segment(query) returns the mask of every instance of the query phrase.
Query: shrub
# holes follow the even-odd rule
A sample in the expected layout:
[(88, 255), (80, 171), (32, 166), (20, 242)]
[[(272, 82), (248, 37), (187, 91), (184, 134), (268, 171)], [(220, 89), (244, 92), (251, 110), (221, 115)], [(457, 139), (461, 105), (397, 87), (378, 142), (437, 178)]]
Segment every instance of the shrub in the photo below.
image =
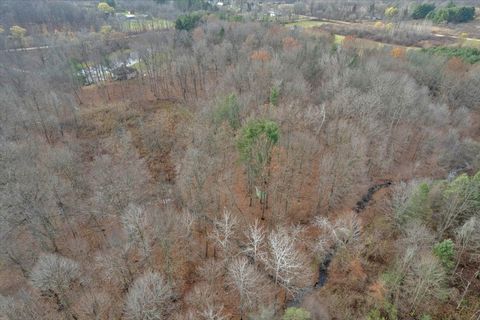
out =
[[(478, 172), (475, 176), (471, 177), (465, 174), (460, 175), (450, 182), (444, 182), (440, 185), (441, 189), (441, 194), (439, 198), (438, 207), (434, 209), (438, 214), (437, 220), (435, 218), (436, 229), (441, 239), (444, 232), (449, 234), (452, 229), (457, 228), (462, 225), (473, 216), (474, 216), (480, 211), (480, 175)], [(447, 246), (448, 242), (442, 245)]]
[(279, 105), (278, 104), (280, 93), (280, 91), (278, 87), (275, 86), (271, 88), (270, 97), (269, 99), (271, 104), (275, 106)]
[(184, 30), (189, 31), (195, 28), (198, 24), (200, 22), (201, 16), (197, 14), (186, 14), (188, 15), (183, 15), (177, 18), (176, 22), (175, 23), (175, 29), (180, 30)]
[(419, 252), (419, 256), (414, 258), (411, 263), (410, 267), (407, 271), (404, 282), (406, 286), (402, 288), (408, 297), (408, 301), (411, 307), (411, 310), (416, 310), (417, 307), (436, 300), (443, 300), (448, 297), (447, 276), (444, 269), (437, 258), (425, 252)]
[(454, 254), (455, 256), (454, 248), (454, 244), (452, 240), (448, 239), (446, 239), (439, 243), (434, 246), (433, 250), (434, 254), (438, 257), (443, 266), (447, 271), (451, 270), (454, 266)]
[(431, 211), (429, 201), (430, 186), (426, 183), (422, 183), (417, 186), (411, 186), (407, 187), (407, 190), (400, 190), (396, 192), (402, 193), (406, 193), (403, 196), (397, 195), (394, 196), (401, 198), (407, 196), (403, 203), (399, 203), (395, 205), (396, 214), (396, 218), (400, 225), (404, 225), (411, 221), (425, 221), (430, 217)]
[(368, 314), (366, 319), (369, 320), (386, 320), (385, 317), (382, 316), (380, 310), (376, 308), (373, 308)]
[(396, 307), (393, 304), (386, 302), (382, 308), (381, 309), (377, 308), (372, 309), (368, 314), (366, 320), (397, 320), (398, 318), (398, 311)]
[(431, 54), (445, 56), (449, 58), (458, 57), (469, 63), (474, 64), (480, 61), (480, 49), (476, 48), (468, 47), (450, 47), (439, 46), (423, 49), (421, 51)]
[(463, 212), (465, 217), (468, 218), (476, 214), (480, 209), (480, 172), (477, 172), (475, 176), (470, 177), (466, 174), (460, 175), (453, 180), (444, 191), (444, 196), (447, 202), (457, 202), (462, 204), (459, 209)]
[(218, 107), (215, 111), (214, 116), (214, 122), (218, 125), (225, 121), (228, 121), (229, 125), (235, 130), (239, 128), (241, 124), (240, 113), (241, 106), (238, 102), (235, 94), (231, 94), (224, 98)]
[(106, 14), (109, 14), (114, 12), (114, 8), (110, 6), (107, 2), (100, 2), (97, 7), (98, 9), (102, 11)]
[(88, 83), (86, 75), (82, 72), (84, 68), (83, 67), (80, 61), (74, 58), (71, 58), (69, 62), (74, 81), (76, 81), (78, 84), (85, 85)]
[(108, 34), (112, 32), (112, 26), (108, 25), (103, 25), (105, 26), (101, 26), (100, 31), (100, 33), (104, 34)]
[(423, 19), (431, 12), (435, 10), (435, 5), (433, 4), (419, 4), (415, 6), (411, 15), (412, 18), (415, 19)]
[(282, 318), (284, 320), (310, 320), (311, 318), (311, 313), (301, 308), (291, 307), (287, 309), (286, 309), (285, 313)]
[(388, 7), (385, 11), (385, 16), (391, 18), (392, 18), (398, 15), (399, 11), (400, 10), (396, 7), (392, 6), (393, 7)]
[(456, 15), (454, 17), (454, 21), (452, 22), (465, 22), (473, 20), (475, 17), (475, 7), (461, 7), (456, 11)]
[(10, 32), (13, 37), (20, 39), (24, 37), (26, 33), (27, 30), (19, 26), (15, 25), (10, 28)]
[(453, 5), (435, 10), (427, 14), (426, 18), (431, 20), (436, 23), (440, 23), (449, 22), (458, 23), (470, 21), (474, 19), (475, 15), (475, 7), (458, 7), (454, 5)]

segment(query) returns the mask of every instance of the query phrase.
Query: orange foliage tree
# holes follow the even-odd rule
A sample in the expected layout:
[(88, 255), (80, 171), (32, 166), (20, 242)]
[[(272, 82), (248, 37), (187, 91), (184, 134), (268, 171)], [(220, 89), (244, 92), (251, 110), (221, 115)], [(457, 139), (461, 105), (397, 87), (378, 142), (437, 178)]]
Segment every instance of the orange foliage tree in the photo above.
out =
[(296, 40), (292, 37), (287, 37), (282, 39), (283, 49), (286, 51), (292, 49), (297, 48), (300, 46), (298, 41)]
[(406, 54), (406, 52), (405, 48), (400, 47), (396, 47), (391, 50), (391, 56), (395, 58), (401, 59), (405, 58)]
[(255, 61), (266, 62), (270, 60), (271, 58), (271, 54), (266, 50), (262, 49), (254, 51), (251, 55), (250, 58)]

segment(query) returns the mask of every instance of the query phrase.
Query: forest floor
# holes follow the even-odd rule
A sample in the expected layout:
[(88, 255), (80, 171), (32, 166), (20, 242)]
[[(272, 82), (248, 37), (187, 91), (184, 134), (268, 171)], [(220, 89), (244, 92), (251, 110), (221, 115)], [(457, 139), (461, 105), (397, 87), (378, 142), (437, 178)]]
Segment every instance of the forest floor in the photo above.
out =
[[(145, 161), (153, 181), (163, 181), (174, 185), (177, 167), (171, 149), (149, 150), (142, 137), (142, 129), (157, 127), (162, 128), (159, 136), (165, 135), (175, 141), (178, 133), (177, 127), (182, 125), (189, 113), (188, 106), (178, 101), (158, 100), (140, 78), (128, 81), (116, 81), (83, 87), (80, 91), (82, 129), (79, 136), (87, 145), (98, 143), (98, 140), (114, 134), (116, 129), (122, 127), (129, 131), (138, 156)], [(362, 231), (362, 236), (367, 244), (367, 251), (374, 247), (363, 263), (359, 252), (357, 257), (345, 257), (346, 253), (341, 251), (336, 253), (332, 260), (327, 282), (324, 287), (312, 290), (301, 300), (301, 305), (312, 313), (314, 319), (329, 319), (329, 310), (342, 303), (352, 306), (366, 294), (373, 300), (382, 298), (386, 291), (377, 280), (379, 275), (385, 271), (395, 252), (394, 230), (389, 229), (391, 217), (386, 214), (385, 205), (390, 196), (388, 188), (376, 192), (366, 209), (359, 214)], [(241, 211), (242, 224), (249, 224), (261, 217), (264, 225), (275, 224), (276, 218), (269, 207), (264, 213), (257, 201), (251, 205), (246, 188), (245, 174), (239, 165), (233, 172), (234, 177), (232, 186), (223, 181), (223, 176), (218, 180), (220, 205)], [(315, 184), (321, 174), (315, 166), (309, 174), (301, 174), (304, 180), (300, 192), (293, 196), (288, 205), (296, 215), (291, 219), (306, 229), (312, 225), (313, 216), (322, 208), (317, 208), (318, 198), (318, 191)], [(437, 160), (433, 154), (422, 169), (415, 167), (415, 150), (406, 150), (394, 171), (387, 176), (372, 175), (373, 183), (388, 180), (395, 182), (411, 180), (415, 178), (428, 177), (435, 179), (445, 178), (447, 173), (439, 169), (435, 164)], [(371, 186), (367, 180), (353, 187), (351, 196), (341, 207), (329, 214), (329, 218), (340, 217), (351, 212), (357, 202)], [(480, 115), (475, 113), (472, 117), (472, 125), (461, 135), (477, 137), (480, 135)], [(215, 256), (215, 249), (202, 232), (195, 236), (198, 243), (205, 243), (205, 256)], [(186, 296), (196, 278), (193, 270), (184, 270), (187, 280), (182, 290)], [(326, 23), (315, 24), (316, 21), (306, 21), (299, 24), (313, 32), (325, 33), (318, 27)], [(311, 288), (317, 280), (320, 261), (316, 261), (311, 267), (315, 275), (311, 282)], [(377, 48), (382, 44), (368, 39), (362, 40), (362, 45)], [(236, 155), (226, 155), (232, 162), (236, 163)], [(336, 42), (341, 43), (345, 37), (337, 35)], [(339, 267), (344, 261), (351, 261), (347, 267)], [(226, 309), (234, 309), (233, 304)], [(306, 246), (304, 250), (312, 249)]]
[[(162, 180), (174, 184), (175, 180), (175, 164), (170, 149), (152, 153), (145, 145), (141, 135), (141, 127), (149, 127), (158, 124), (166, 130), (161, 132), (175, 138), (177, 127), (188, 112), (182, 104), (174, 101), (157, 100), (149, 90), (142, 86), (140, 79), (120, 82), (110, 82), (103, 85), (94, 85), (82, 88), (79, 96), (84, 102), (81, 113), (83, 125), (80, 137), (86, 142), (95, 143), (98, 139), (112, 134), (117, 126), (125, 126), (131, 134), (138, 156), (145, 161), (152, 176), (152, 180)], [(300, 300), (300, 305), (311, 313), (314, 319), (330, 319), (331, 307), (345, 308), (342, 303), (355, 308), (355, 301), (362, 301), (361, 297), (367, 294), (370, 300), (382, 300), (386, 290), (378, 280), (378, 275), (386, 271), (386, 267), (393, 257), (395, 251), (394, 230), (390, 229), (392, 217), (387, 214), (385, 209), (390, 197), (390, 188), (384, 188), (375, 193), (363, 211), (358, 214), (361, 225), (363, 242), (367, 243), (366, 248), (367, 260), (362, 260), (359, 252), (358, 257), (344, 256), (349, 254), (340, 250), (333, 257), (325, 286), (311, 290)], [(244, 171), (239, 167), (234, 173), (235, 177), (233, 185), (223, 184), (220, 180), (222, 204), (240, 211), (243, 223), (251, 223), (260, 217), (264, 217), (263, 224), (274, 223), (275, 219), (270, 208), (262, 213), (261, 206), (255, 203), (251, 206), (247, 194)], [(316, 209), (316, 191), (314, 182), (321, 173), (315, 169), (306, 177), (301, 191), (289, 205), (299, 214), (295, 216), (296, 222), (308, 229), (312, 222), (312, 217)], [(445, 178), (446, 173), (436, 168), (434, 156), (431, 160), (432, 165), (424, 168), (421, 172), (417, 171), (411, 158), (414, 151), (408, 149), (394, 173), (388, 176), (374, 177), (375, 182), (390, 180), (395, 182), (405, 181), (424, 176), (436, 179)], [(370, 186), (366, 183), (354, 188), (351, 198), (342, 207), (329, 214), (329, 218), (340, 217), (350, 212), (357, 202)], [(197, 243), (205, 243), (205, 255), (215, 256), (214, 247), (209, 243), (204, 234), (196, 234)], [(193, 270), (184, 270), (187, 280), (183, 289), (185, 295), (189, 293), (191, 283), (196, 282)], [(311, 266), (314, 276), (310, 287), (317, 281), (320, 261)], [(462, 132), (468, 136), (478, 136), (480, 126), (471, 125), (475, 132)], [(475, 114), (471, 122), (480, 123), (480, 116)], [(341, 267), (345, 261), (350, 261), (347, 267)], [(233, 303), (227, 309), (234, 310)], [(303, 250), (312, 250), (307, 245)], [(474, 286), (480, 285), (475, 281)]]
[[(157, 100), (149, 90), (144, 90), (138, 78), (137, 80), (108, 82), (102, 85), (95, 85), (83, 87), (80, 94), (80, 99), (85, 102), (82, 108), (81, 117), (84, 125), (81, 134), (84, 139), (93, 140), (110, 135), (117, 127), (126, 125), (131, 135), (140, 158), (145, 160), (151, 175), (154, 180), (161, 178), (168, 182), (174, 183), (175, 167), (171, 160), (170, 150), (157, 150), (162, 152), (150, 152), (142, 138), (141, 130), (154, 129), (155, 126), (160, 126), (165, 129), (161, 132), (173, 138), (175, 131), (175, 126), (181, 116), (180, 108), (174, 108), (174, 102), (166, 100)], [(109, 101), (105, 105), (103, 101)]]

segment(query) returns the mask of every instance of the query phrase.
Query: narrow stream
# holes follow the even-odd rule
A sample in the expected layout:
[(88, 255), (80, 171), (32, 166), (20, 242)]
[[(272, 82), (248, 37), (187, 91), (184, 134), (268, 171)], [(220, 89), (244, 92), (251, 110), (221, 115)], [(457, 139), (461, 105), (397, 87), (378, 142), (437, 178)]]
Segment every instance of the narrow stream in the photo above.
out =
[(323, 261), (320, 265), (319, 268), (319, 274), (318, 279), (314, 286), (317, 289), (323, 287), (326, 283), (328, 279), (328, 269), (336, 251), (336, 248), (333, 248), (326, 256)]
[[(314, 286), (301, 289), (294, 297), (292, 300), (287, 303), (287, 306), (290, 307), (300, 306), (305, 296), (309, 293), (316, 289), (320, 289), (327, 283), (328, 277), (328, 270), (329, 266), (335, 255), (337, 248), (333, 247), (327, 254), (322, 262), (319, 266), (318, 279)], [(372, 186), (368, 190), (356, 204), (352, 210), (358, 214), (362, 212), (366, 208), (376, 192), (384, 188), (391, 186), (392, 182), (393, 181), (387, 180), (386, 181)]]
[(371, 200), (374, 194), (378, 191), (383, 188), (388, 187), (392, 184), (392, 181), (388, 180), (382, 183), (378, 184), (377, 184), (369, 188), (366, 194), (357, 202), (355, 207), (352, 209), (357, 213), (359, 213), (364, 210)]

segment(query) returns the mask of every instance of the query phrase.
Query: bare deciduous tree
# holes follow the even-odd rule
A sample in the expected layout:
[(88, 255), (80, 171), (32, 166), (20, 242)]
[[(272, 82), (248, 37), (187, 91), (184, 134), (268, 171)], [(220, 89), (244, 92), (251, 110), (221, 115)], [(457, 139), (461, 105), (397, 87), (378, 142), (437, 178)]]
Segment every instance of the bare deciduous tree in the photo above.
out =
[(93, 291), (85, 294), (79, 305), (79, 314), (82, 319), (86, 319), (99, 320), (111, 318), (115, 316), (114, 311), (116, 310), (112, 310), (116, 307), (113, 297), (106, 293), (101, 291), (97, 292)]
[[(188, 208), (197, 212), (202, 212), (212, 200), (212, 197), (207, 187), (207, 179), (212, 172), (212, 168), (216, 165), (215, 161), (203, 150), (191, 146), (186, 152), (179, 166), (181, 169), (178, 176), (177, 183), (180, 189), (182, 197)], [(203, 127), (202, 130), (206, 130)]]
[(327, 233), (327, 234), (332, 240), (334, 245), (344, 245), (358, 238), (360, 234), (360, 225), (356, 216), (353, 212), (351, 212), (337, 219), (334, 223), (330, 222), (327, 218), (320, 216), (316, 217), (315, 222), (316, 225)]
[(125, 308), (124, 312), (126, 319), (133, 320), (161, 320), (167, 318), (169, 300), (173, 297), (173, 293), (172, 288), (160, 274), (152, 272), (147, 272), (134, 281), (126, 297)]
[(246, 310), (255, 305), (262, 291), (262, 283), (261, 275), (252, 263), (251, 265), (246, 257), (240, 257), (231, 262), (231, 263), (228, 267), (228, 273), (230, 280), (230, 282), (234, 287), (238, 294), (240, 299), (239, 303), (240, 317), (242, 319)]
[[(192, 319), (202, 319), (206, 320), (215, 319), (224, 319), (225, 314), (221, 300), (220, 293), (224, 292), (222, 288), (210, 282), (200, 282), (188, 293), (187, 300), (189, 307), (194, 309), (191, 311)], [(224, 270), (223, 266), (215, 269), (218, 270)]]
[(245, 252), (248, 256), (252, 258), (255, 263), (260, 259), (262, 259), (265, 252), (265, 237), (266, 235), (263, 227), (260, 225), (258, 220), (255, 220), (254, 224), (249, 226), (248, 230), (246, 233), (247, 241), (248, 241), (246, 246)]
[(305, 257), (301, 253), (296, 246), (296, 239), (286, 229), (282, 228), (271, 232), (268, 237), (268, 254), (264, 260), (268, 269), (273, 273), (273, 277), (275, 284), (279, 284), (290, 292), (294, 292), (298, 288), (302, 286), (309, 276), (309, 269)]
[(463, 174), (454, 179), (443, 192), (443, 205), (441, 211), (440, 221), (438, 230), (440, 237), (451, 228), (456, 226), (463, 221), (475, 214), (478, 207), (478, 190), (480, 187), (480, 174), (478, 174), (470, 180), (470, 178), (465, 174)]
[(229, 318), (224, 314), (224, 312), (223, 307), (216, 307), (211, 305), (207, 305), (205, 309), (201, 311), (200, 315), (203, 320), (225, 320)]
[(464, 223), (464, 224), (457, 229), (456, 233), (456, 237), (457, 241), (460, 246), (460, 249), (458, 253), (458, 260), (455, 268), (456, 270), (460, 262), (461, 257), (463, 253), (468, 252), (480, 258), (479, 252), (480, 248), (480, 220), (477, 216), (473, 216)]
[(112, 249), (111, 251), (103, 252), (95, 257), (96, 269), (100, 271), (100, 274), (105, 281), (112, 283), (119, 286), (122, 290), (126, 291), (130, 285), (133, 280), (134, 276), (134, 272), (131, 268), (129, 261), (128, 252), (128, 248), (121, 248), (119, 249)]
[(146, 213), (144, 209), (136, 205), (130, 204), (127, 208), (125, 212), (122, 217), (122, 223), (125, 230), (128, 236), (129, 240), (129, 245), (138, 246), (144, 258), (148, 258), (150, 256), (151, 248), (150, 240), (146, 230), (149, 224)]
[(36, 319), (46, 319), (44, 306), (40, 305), (38, 299), (30, 294), (22, 290), (18, 295), (18, 298), (6, 297), (0, 295), (0, 314), (7, 320), (13, 320)]
[(223, 214), (221, 218), (214, 220), (214, 226), (213, 231), (211, 237), (220, 247), (224, 255), (227, 256), (231, 254), (230, 250), (232, 247), (232, 241), (234, 240), (237, 224), (237, 219), (229, 210), (225, 209)]
[(415, 310), (422, 301), (429, 298), (444, 299), (447, 293), (445, 289), (446, 279), (446, 275), (444, 269), (437, 259), (432, 255), (424, 252), (421, 257), (411, 264), (411, 269), (407, 272), (405, 281), (408, 287), (409, 287), (406, 292), (408, 292), (412, 310)]
[(217, 281), (217, 280), (223, 276), (224, 276), (225, 272), (224, 266), (222, 262), (212, 259), (207, 259), (202, 265), (198, 267), (198, 272), (200, 277), (210, 285), (214, 285)]
[(119, 154), (119, 158), (115, 158), (108, 154), (102, 155), (96, 158), (93, 164), (92, 177), (93, 185), (94, 199), (97, 205), (96, 211), (99, 211), (103, 215), (107, 214), (118, 215), (122, 213), (130, 203), (140, 203), (145, 197), (149, 174), (144, 161), (139, 158), (134, 145), (130, 134), (121, 131), (118, 137), (107, 139), (104, 147), (110, 150), (110, 154)]
[(71, 311), (69, 294), (71, 291), (75, 281), (80, 280), (80, 267), (78, 263), (70, 259), (54, 254), (46, 254), (41, 256), (33, 268), (31, 274), (30, 279), (34, 287), (38, 288), (41, 292), (52, 296), (56, 301), (59, 311), (64, 309), (68, 317), (75, 318), (75, 316)]

